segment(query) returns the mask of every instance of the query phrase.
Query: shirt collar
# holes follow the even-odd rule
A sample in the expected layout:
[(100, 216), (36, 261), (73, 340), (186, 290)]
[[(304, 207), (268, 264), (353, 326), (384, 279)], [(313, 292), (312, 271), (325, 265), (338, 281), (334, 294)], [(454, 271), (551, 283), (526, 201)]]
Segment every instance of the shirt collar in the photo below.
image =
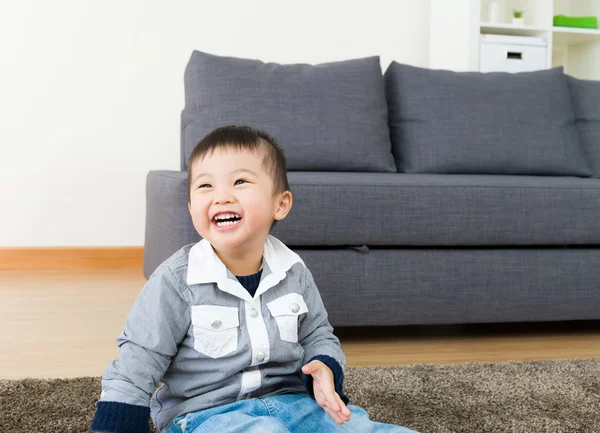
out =
[[(249, 294), (227, 268), (214, 251), (211, 244), (204, 238), (190, 249), (188, 260), (187, 279), (187, 285), (209, 283), (216, 283), (220, 289), (245, 299), (250, 298)], [(300, 257), (274, 236), (268, 235), (264, 245), (263, 254), (263, 277), (255, 294), (258, 295), (275, 285), (285, 277), (287, 271), (296, 263), (304, 263)]]

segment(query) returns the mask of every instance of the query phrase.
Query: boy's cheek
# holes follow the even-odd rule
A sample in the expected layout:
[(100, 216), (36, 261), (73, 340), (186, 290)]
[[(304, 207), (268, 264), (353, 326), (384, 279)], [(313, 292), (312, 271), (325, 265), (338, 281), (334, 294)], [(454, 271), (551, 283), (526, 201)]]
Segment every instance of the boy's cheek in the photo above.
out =
[(207, 215), (207, 210), (200, 206), (198, 206), (193, 203), (190, 207), (190, 213), (193, 221), (195, 225), (200, 225), (209, 226), (210, 222)]

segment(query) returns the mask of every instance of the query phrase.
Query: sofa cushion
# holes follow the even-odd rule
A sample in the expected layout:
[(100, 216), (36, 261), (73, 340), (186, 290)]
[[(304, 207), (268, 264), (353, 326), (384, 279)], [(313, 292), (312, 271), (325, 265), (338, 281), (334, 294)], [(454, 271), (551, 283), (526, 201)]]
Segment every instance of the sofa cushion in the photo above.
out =
[(274, 235), (290, 246), (331, 246), (354, 245), (389, 246), (503, 246), (526, 245), (600, 245), (600, 179), (590, 178), (526, 176), (352, 173), (293, 172), (288, 176), (294, 199), (293, 207), (289, 215), (272, 229)]
[(500, 72), (489, 73), (444, 71), (420, 68), (392, 62), (385, 74), (386, 92), (388, 102), (393, 150), (400, 171), (411, 173), (511, 174), (534, 175), (592, 176), (592, 172), (578, 137), (568, 88), (562, 68), (513, 74)]
[[(194, 51), (185, 71), (185, 107), (182, 114), (182, 152), (186, 160), (197, 142), (216, 127), (232, 124), (245, 124), (262, 129), (276, 138), (285, 151), (289, 170), (396, 172), (396, 168), (391, 149), (387, 119), (387, 107), (379, 57), (373, 57), (313, 65), (264, 63), (258, 60), (225, 57)], [(183, 160), (182, 169), (186, 168)]]
[[(272, 234), (290, 246), (301, 247), (309, 246), (336, 247), (351, 245), (402, 247), (427, 246), (441, 247), (456, 246), (527, 246), (600, 245), (600, 179), (567, 177), (374, 173), (290, 172), (288, 176), (294, 199), (291, 213), (273, 228)], [(169, 254), (187, 243), (196, 242), (199, 238), (193, 227), (187, 208), (186, 172), (158, 171), (149, 173), (147, 182), (146, 244), (148, 257), (165, 257), (151, 252), (173, 246)], [(165, 236), (175, 241), (164, 241)]]
[(594, 81), (577, 79), (567, 75), (567, 80), (571, 94), (576, 121), (576, 125), (580, 135), (581, 140), (587, 152), (587, 154), (596, 177), (600, 177), (600, 81)]

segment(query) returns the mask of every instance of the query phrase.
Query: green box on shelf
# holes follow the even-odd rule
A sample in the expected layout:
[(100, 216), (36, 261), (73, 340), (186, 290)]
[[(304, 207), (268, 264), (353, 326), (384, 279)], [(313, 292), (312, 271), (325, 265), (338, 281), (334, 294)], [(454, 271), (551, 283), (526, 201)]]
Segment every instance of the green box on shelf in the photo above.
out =
[(553, 19), (553, 25), (559, 27), (570, 27), (579, 28), (598, 29), (597, 20), (596, 16), (582, 17), (573, 17), (562, 15), (555, 15)]

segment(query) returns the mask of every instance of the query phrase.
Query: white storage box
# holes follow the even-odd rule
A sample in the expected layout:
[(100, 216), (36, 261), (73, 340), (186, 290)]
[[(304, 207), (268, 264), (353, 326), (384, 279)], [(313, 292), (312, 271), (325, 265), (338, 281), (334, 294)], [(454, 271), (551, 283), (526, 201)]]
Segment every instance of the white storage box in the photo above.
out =
[(547, 49), (547, 42), (542, 38), (534, 37), (512, 36), (484, 34), (480, 36), (480, 72), (492, 72), (496, 71), (507, 72), (520, 72), (546, 69)]

